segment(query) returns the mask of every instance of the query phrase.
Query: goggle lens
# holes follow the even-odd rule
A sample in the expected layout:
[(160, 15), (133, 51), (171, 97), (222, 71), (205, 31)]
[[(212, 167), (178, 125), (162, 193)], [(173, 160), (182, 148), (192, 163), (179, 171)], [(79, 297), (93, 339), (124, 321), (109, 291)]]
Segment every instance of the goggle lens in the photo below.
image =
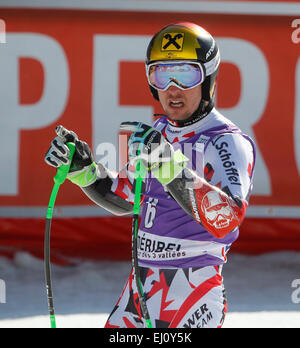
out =
[(204, 79), (203, 71), (200, 64), (192, 63), (187, 63), (171, 63), (165, 64), (159, 63), (150, 65), (148, 69), (148, 79), (151, 86), (157, 89), (162, 90), (166, 90), (172, 82), (176, 84), (179, 88), (183, 89), (187, 89), (192, 88), (202, 83)]

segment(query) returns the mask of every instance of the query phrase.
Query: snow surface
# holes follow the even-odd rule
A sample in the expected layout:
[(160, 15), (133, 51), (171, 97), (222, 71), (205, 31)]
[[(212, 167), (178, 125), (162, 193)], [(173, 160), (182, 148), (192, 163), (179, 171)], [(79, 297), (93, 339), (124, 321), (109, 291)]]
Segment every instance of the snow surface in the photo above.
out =
[[(223, 273), (228, 301), (228, 313), (225, 320), (224, 328), (286, 328), (300, 328), (300, 302), (300, 291), (292, 287), (292, 282), (296, 279), (300, 279), (300, 253), (292, 252), (279, 252), (255, 256), (248, 256), (236, 254), (229, 255), (229, 261), (224, 267)], [(108, 316), (119, 296), (127, 279), (131, 266), (129, 262), (101, 262), (81, 261), (77, 260), (73, 266), (52, 266), (54, 301), (56, 313), (57, 327), (62, 328), (103, 328)], [(12, 261), (0, 257), (0, 279), (5, 282), (6, 302), (0, 304), (0, 328), (45, 328), (50, 327), (45, 286), (43, 261), (37, 259), (26, 253), (17, 253)], [(1, 298), (3, 302), (3, 285)]]

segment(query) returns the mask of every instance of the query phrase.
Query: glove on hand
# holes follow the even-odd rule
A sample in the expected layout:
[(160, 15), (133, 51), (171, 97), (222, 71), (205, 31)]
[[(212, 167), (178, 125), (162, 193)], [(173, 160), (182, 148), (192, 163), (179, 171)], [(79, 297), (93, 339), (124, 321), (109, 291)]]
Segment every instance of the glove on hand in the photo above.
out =
[(188, 159), (184, 156), (180, 150), (175, 151), (171, 145), (158, 130), (143, 123), (139, 122), (123, 122), (120, 126), (121, 131), (126, 131), (133, 132), (128, 142), (129, 154), (129, 160), (134, 163), (141, 159), (147, 170), (152, 172), (152, 173), (163, 186), (168, 184), (184, 169), (187, 164)]
[(82, 187), (88, 186), (95, 182), (98, 177), (98, 166), (94, 161), (92, 153), (87, 143), (79, 140), (77, 135), (72, 131), (68, 130), (62, 126), (57, 126), (56, 131), (57, 137), (54, 138), (48, 151), (45, 156), (45, 162), (49, 165), (58, 168), (62, 165), (66, 165), (70, 164), (70, 151), (66, 143), (70, 142), (75, 143), (76, 148), (67, 178), (73, 183)]

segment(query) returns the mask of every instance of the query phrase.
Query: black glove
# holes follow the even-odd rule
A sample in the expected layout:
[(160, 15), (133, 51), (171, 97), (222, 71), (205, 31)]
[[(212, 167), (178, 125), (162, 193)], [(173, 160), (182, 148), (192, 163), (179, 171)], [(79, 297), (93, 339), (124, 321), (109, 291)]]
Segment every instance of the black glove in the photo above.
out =
[(134, 132), (131, 136), (128, 142), (129, 152), (129, 159), (132, 163), (142, 159), (144, 165), (148, 171), (151, 171), (158, 181), (164, 185), (166, 185), (170, 182), (183, 170), (187, 163), (188, 159), (182, 154), (180, 150), (174, 151), (173, 147), (158, 130), (143, 123), (139, 122), (122, 122), (119, 128), (124, 131), (130, 131)]
[(76, 184), (82, 187), (88, 186), (97, 179), (98, 172), (98, 168), (95, 162), (91, 151), (87, 143), (79, 140), (77, 134), (68, 130), (62, 126), (57, 126), (56, 131), (57, 137), (54, 138), (48, 151), (45, 156), (45, 162), (49, 165), (58, 168), (62, 165), (66, 165), (70, 164), (70, 151), (66, 143), (70, 142), (75, 143), (76, 148), (67, 178)]
[(133, 132), (128, 142), (129, 155), (129, 159), (131, 162), (135, 162), (139, 159), (143, 161), (144, 166), (150, 171), (160, 166), (162, 162), (169, 161), (170, 159), (172, 148), (171, 144), (169, 144), (160, 132), (154, 128), (140, 122), (123, 122), (120, 126), (120, 130)]

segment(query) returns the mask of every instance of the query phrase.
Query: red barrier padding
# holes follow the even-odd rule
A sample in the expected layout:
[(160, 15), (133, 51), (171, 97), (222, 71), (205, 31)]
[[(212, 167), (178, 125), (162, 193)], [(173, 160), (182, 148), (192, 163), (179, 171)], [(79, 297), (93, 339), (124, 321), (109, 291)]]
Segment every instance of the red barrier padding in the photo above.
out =
[[(53, 219), (51, 235), (51, 255), (52, 261), (60, 264), (67, 263), (73, 258), (80, 258), (98, 260), (131, 260), (131, 217), (101, 217), (99, 218), (65, 218)], [(299, 219), (268, 219), (246, 218), (242, 225), (239, 238), (232, 246), (232, 252), (237, 252), (249, 254), (255, 254), (283, 250), (300, 251)], [(43, 258), (45, 219), (0, 219), (0, 254), (10, 257), (17, 251), (27, 251), (38, 257)]]

